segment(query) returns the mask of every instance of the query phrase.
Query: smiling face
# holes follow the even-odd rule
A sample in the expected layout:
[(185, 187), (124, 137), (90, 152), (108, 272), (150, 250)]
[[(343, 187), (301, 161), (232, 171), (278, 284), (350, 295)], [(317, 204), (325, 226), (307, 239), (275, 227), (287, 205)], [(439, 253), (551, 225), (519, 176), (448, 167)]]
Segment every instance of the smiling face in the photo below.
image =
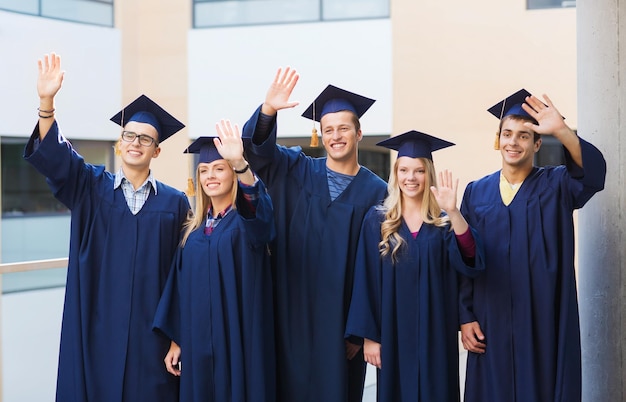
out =
[(320, 121), (320, 125), (322, 132), (322, 142), (329, 159), (334, 163), (342, 163), (356, 161), (357, 155), (357, 146), (362, 137), (362, 133), (355, 123), (355, 116), (352, 112), (346, 111), (338, 111), (340, 112), (328, 113), (323, 116)]
[(412, 158), (405, 156), (397, 158), (396, 166), (397, 166), (396, 174), (398, 186), (404, 198), (412, 198), (417, 200), (421, 200), (424, 194), (425, 189), (428, 184), (427, 175), (427, 170), (424, 164), (420, 158)]
[(225, 159), (219, 159), (209, 163), (198, 163), (198, 179), (203, 191), (211, 200), (211, 204), (219, 208), (220, 205), (227, 200), (226, 206), (231, 203), (232, 197), (232, 193), (236, 177), (232, 168)]
[(541, 138), (535, 140), (533, 131), (524, 125), (525, 120), (520, 119), (506, 118), (503, 120), (499, 140), (500, 150), (504, 165), (517, 168), (527, 169), (533, 166), (534, 155), (539, 149), (541, 145)]
[(149, 146), (140, 145), (138, 135), (132, 142), (128, 142), (120, 138), (117, 145), (123, 165), (135, 169), (142, 170), (149, 169), (151, 159), (158, 157), (161, 150), (158, 145), (158, 134), (155, 128), (150, 124), (130, 121), (125, 126), (123, 130), (133, 132), (139, 135), (146, 135), (154, 139), (154, 143)]

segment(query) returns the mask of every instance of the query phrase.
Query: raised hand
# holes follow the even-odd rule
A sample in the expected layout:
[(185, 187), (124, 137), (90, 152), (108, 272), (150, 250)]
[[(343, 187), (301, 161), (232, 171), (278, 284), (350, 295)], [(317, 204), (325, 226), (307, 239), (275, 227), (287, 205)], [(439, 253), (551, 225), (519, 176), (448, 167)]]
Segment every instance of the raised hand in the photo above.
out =
[(222, 119), (219, 123), (216, 124), (216, 130), (219, 138), (214, 138), (214, 143), (221, 156), (232, 164), (243, 160), (243, 143), (241, 139), (241, 135), (237, 125), (232, 125), (230, 121)]
[(546, 102), (545, 104), (533, 95), (526, 98), (526, 103), (521, 104), (523, 109), (538, 122), (538, 126), (529, 122), (524, 124), (539, 134), (552, 135), (563, 129), (569, 129), (565, 123), (563, 118), (548, 96), (544, 94), (543, 97)]
[(37, 88), (40, 99), (53, 99), (56, 94), (60, 89), (64, 78), (64, 71), (61, 70), (61, 61), (60, 56), (53, 53), (49, 55), (44, 55), (43, 60), (38, 60), (38, 69), (39, 71), (37, 84)]
[(536, 125), (526, 121), (524, 125), (540, 135), (551, 135), (561, 142), (568, 151), (572, 159), (578, 166), (583, 167), (582, 154), (579, 138), (576, 134), (565, 122), (563, 117), (553, 104), (549, 97), (544, 94), (545, 104), (532, 95), (526, 98), (526, 103), (522, 104), (523, 109), (533, 117), (539, 123)]
[(278, 110), (296, 107), (300, 102), (290, 102), (289, 99), (294, 88), (299, 78), (297, 72), (289, 67), (286, 67), (283, 73), (282, 68), (278, 69), (274, 79), (267, 92), (265, 101), (262, 107), (262, 113), (269, 115), (275, 115)]
[(453, 180), (452, 172), (445, 170), (439, 173), (438, 187), (431, 186), (431, 189), (439, 205), (439, 207), (449, 214), (457, 209), (457, 192), (459, 180)]

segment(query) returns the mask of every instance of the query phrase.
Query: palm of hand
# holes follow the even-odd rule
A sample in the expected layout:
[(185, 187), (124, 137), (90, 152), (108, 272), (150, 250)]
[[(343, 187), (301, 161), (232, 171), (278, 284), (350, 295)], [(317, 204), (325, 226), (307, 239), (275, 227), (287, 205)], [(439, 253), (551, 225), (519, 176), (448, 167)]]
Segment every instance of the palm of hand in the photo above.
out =
[(284, 108), (289, 105), (289, 99), (291, 92), (285, 85), (275, 83), (271, 85), (271, 86), (266, 97), (266, 102), (271, 105), (274, 109), (279, 110)]
[(235, 159), (239, 157), (243, 154), (243, 149), (242, 144), (240, 138), (232, 137), (228, 137), (223, 139), (222, 138), (221, 149), (219, 149), (220, 154), (223, 158), (227, 160), (231, 160)]
[(451, 187), (440, 186), (434, 193), (437, 201), (441, 209), (447, 210), (453, 208), (456, 204), (456, 195)]

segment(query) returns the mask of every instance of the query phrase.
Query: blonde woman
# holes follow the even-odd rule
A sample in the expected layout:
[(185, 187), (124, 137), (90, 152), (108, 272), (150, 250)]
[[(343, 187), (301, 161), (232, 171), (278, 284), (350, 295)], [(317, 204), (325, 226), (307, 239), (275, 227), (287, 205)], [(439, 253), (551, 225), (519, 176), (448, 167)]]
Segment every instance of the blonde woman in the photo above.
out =
[(384, 140), (378, 144), (398, 151), (398, 157), (389, 178), (388, 195), (383, 204), (370, 209), (363, 222), (358, 248), (354, 287), (348, 319), (346, 336), (357, 336), (364, 339), (364, 359), (378, 369), (378, 401), (398, 402), (407, 401), (420, 401), (459, 402), (458, 351), (457, 274), (463, 274), (472, 277), (483, 271), (482, 252), (476, 245), (476, 239), (456, 205), (457, 181), (453, 181), (451, 173), (447, 171), (439, 175), (439, 186), (435, 188), (436, 176), (431, 152), (454, 144), (415, 130)]
[(237, 127), (223, 120), (217, 127), (218, 137), (201, 137), (188, 147), (187, 152), (200, 154), (196, 172), (196, 213), (187, 220), (176, 257), (155, 317), (154, 326), (172, 340), (171, 347), (164, 360), (167, 371), (180, 378), (180, 400), (188, 402), (257, 401), (273, 402), (275, 398), (275, 375), (271, 277), (266, 244), (270, 241), (274, 233), (272, 204), (263, 184), (252, 172), (243, 156), (243, 143)]

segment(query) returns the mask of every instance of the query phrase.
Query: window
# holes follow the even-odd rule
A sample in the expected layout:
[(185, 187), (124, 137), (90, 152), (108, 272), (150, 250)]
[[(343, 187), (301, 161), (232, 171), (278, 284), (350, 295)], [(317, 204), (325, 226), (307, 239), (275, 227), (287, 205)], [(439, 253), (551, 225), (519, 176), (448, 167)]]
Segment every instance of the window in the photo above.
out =
[(534, 162), (535, 165), (540, 167), (547, 166), (556, 166), (565, 164), (565, 159), (563, 147), (560, 141), (550, 135), (542, 135), (542, 144), (539, 150), (535, 155)]
[[(28, 214), (49, 214), (68, 213), (67, 208), (54, 198), (44, 177), (22, 158), (27, 139), (3, 137), (0, 145), (1, 155), (1, 171), (2, 217), (22, 216)], [(89, 163), (112, 166), (112, 143), (105, 141), (87, 141), (75, 140), (71, 142), (75, 148)]]
[(0, 10), (11, 11), (38, 16), (70, 21), (110, 27), (114, 27), (114, 17), (113, 6), (114, 0), (0, 0)]
[(194, 12), (193, 21), (194, 28), (264, 24), (288, 23), (373, 18), (384, 18), (389, 17), (389, 0), (194, 0), (193, 7)]
[(527, 9), (538, 9), (553, 8), (576, 7), (576, 0), (527, 0)]

